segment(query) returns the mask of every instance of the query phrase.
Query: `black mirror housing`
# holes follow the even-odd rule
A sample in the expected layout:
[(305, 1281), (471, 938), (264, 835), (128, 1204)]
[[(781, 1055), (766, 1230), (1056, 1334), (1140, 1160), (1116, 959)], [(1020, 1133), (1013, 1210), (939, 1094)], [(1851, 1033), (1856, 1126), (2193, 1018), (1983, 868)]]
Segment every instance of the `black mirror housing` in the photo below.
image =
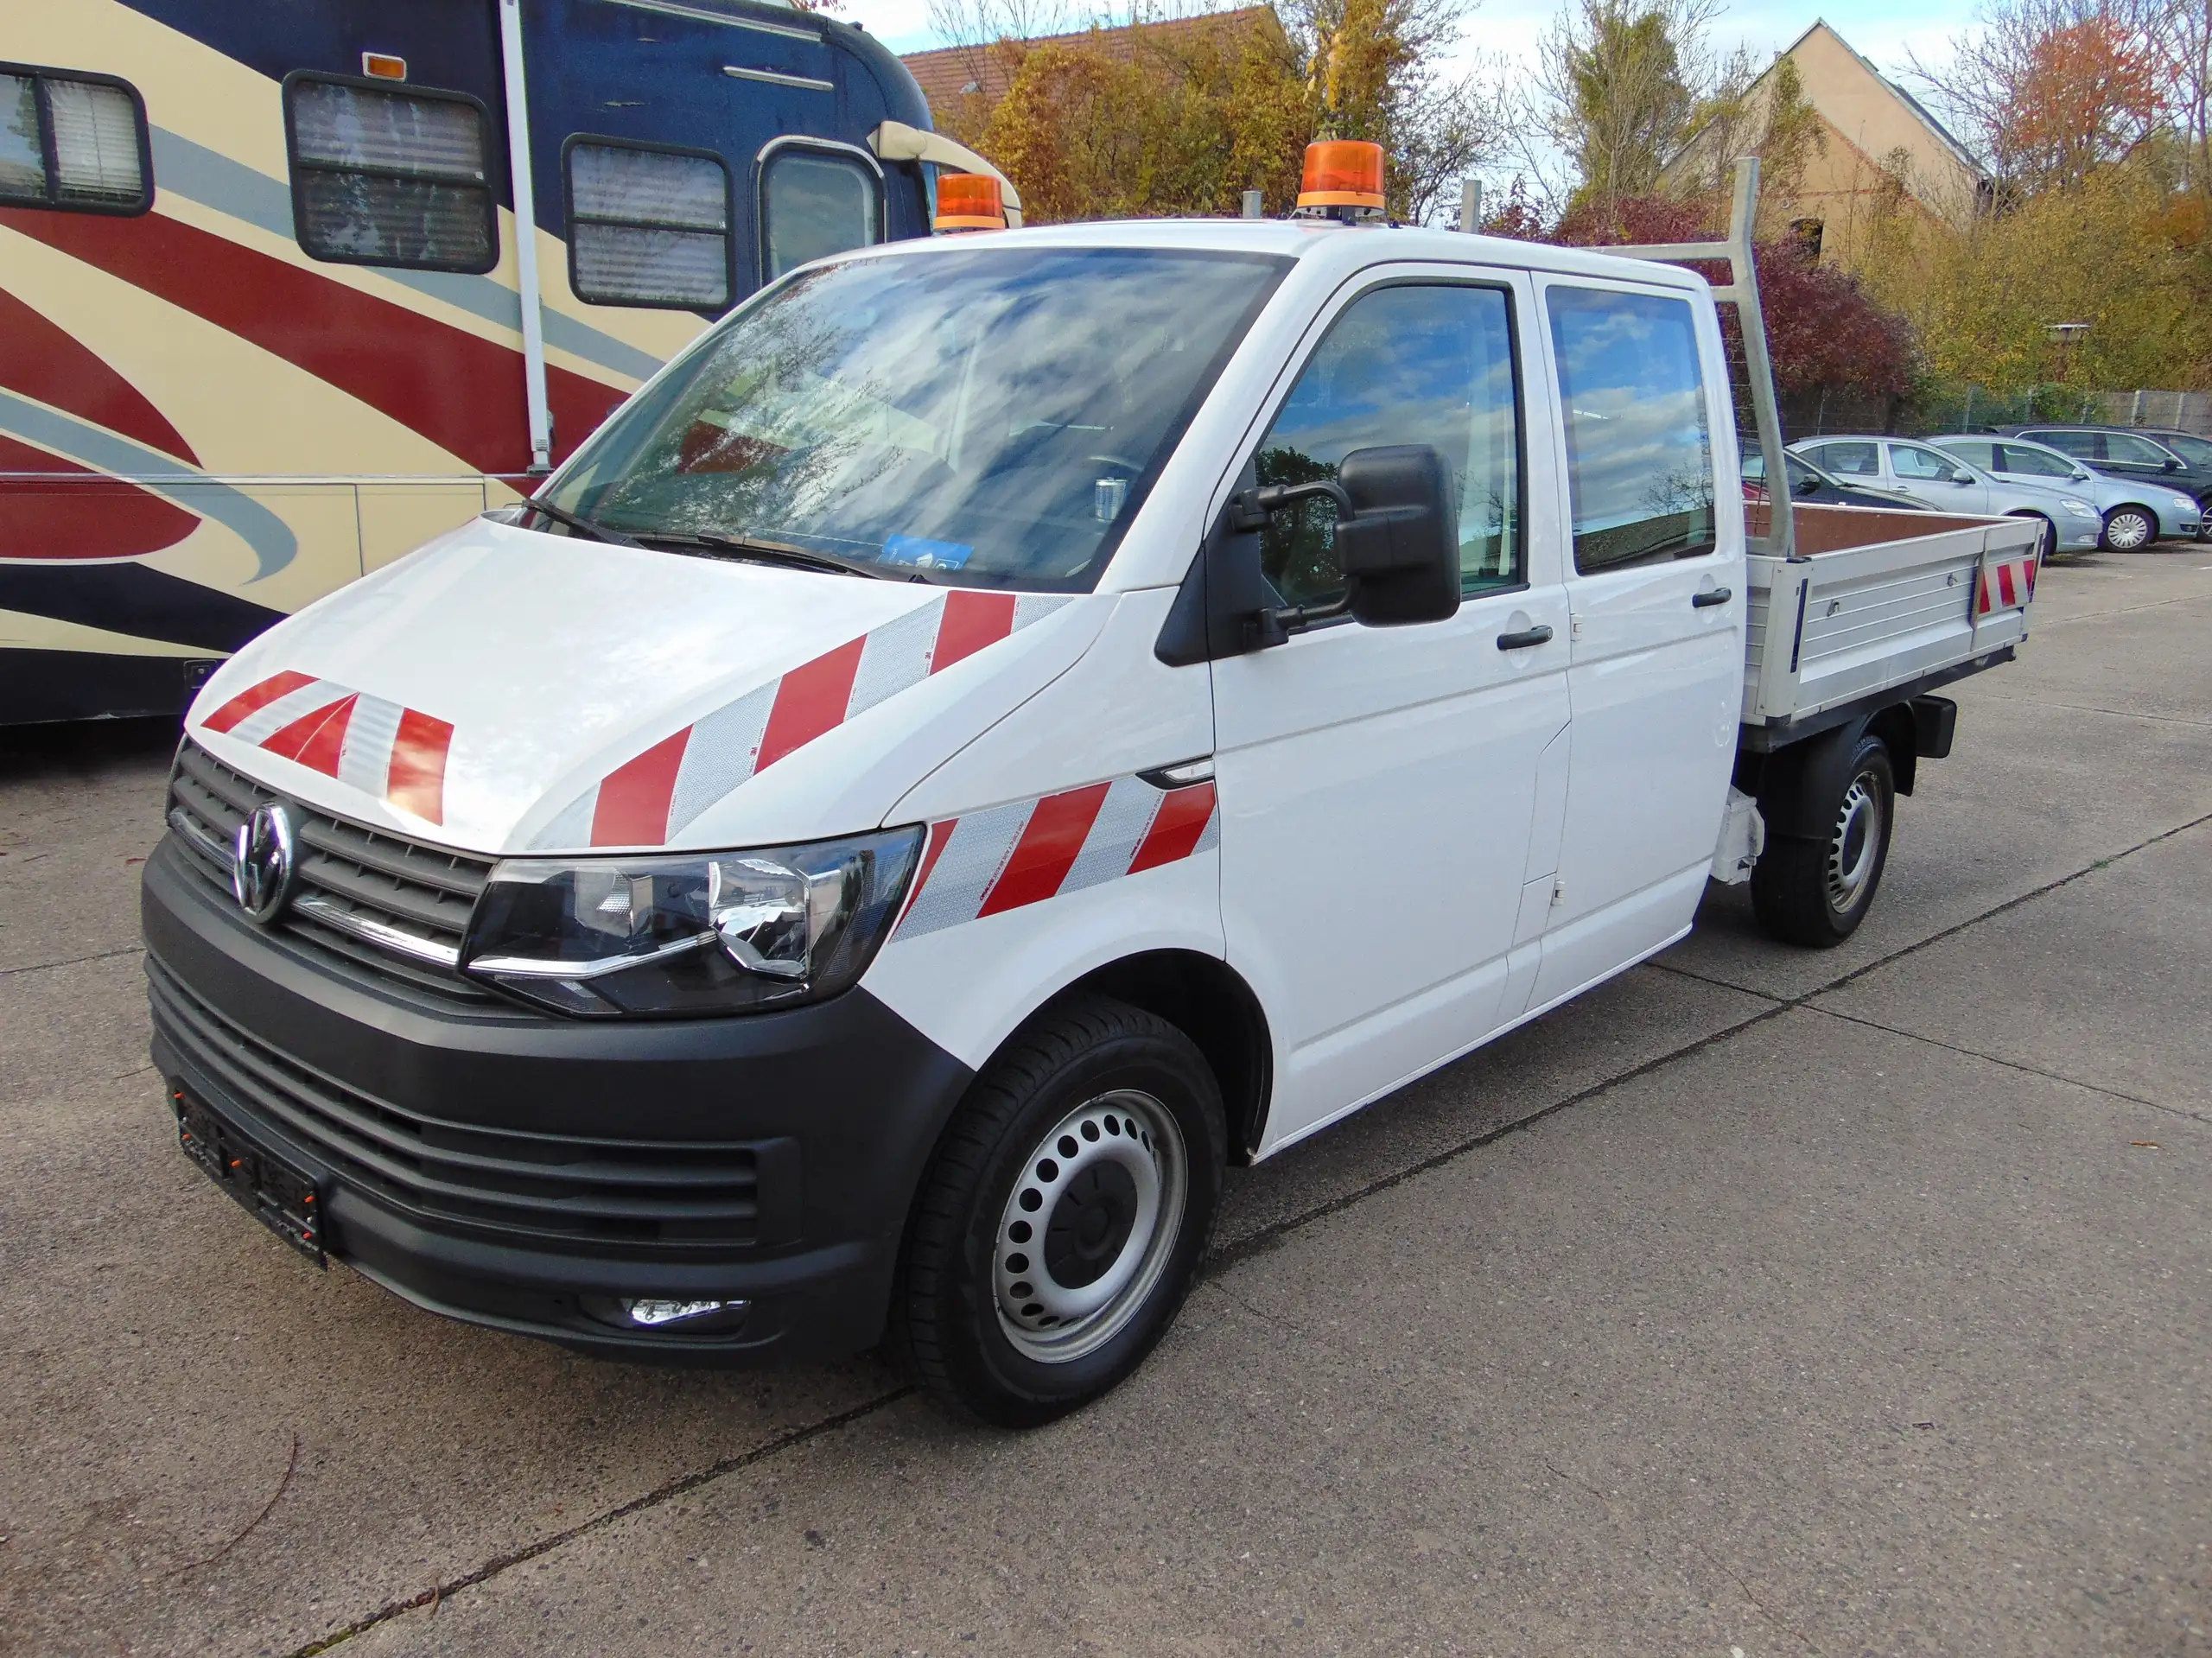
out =
[(1427, 445), (1402, 445), (1365, 448), (1345, 455), (1337, 478), (1353, 510), (1336, 525), (1336, 542), (1349, 588), (1349, 608), (1357, 620), (1367, 626), (1405, 625), (1446, 619), (1457, 613), (1460, 599), (1459, 547), (1451, 473), (1439, 452)]

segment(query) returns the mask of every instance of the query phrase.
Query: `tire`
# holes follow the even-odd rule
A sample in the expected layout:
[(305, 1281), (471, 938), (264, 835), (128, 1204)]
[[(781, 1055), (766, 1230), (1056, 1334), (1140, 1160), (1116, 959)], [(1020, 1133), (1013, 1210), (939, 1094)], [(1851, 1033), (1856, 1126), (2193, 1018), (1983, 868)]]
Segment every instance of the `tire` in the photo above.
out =
[(1068, 1003), (1016, 1036), (980, 1076), (940, 1141), (915, 1200), (892, 1312), (893, 1352), (940, 1403), (991, 1425), (1017, 1429), (1045, 1425), (1104, 1394), (1135, 1369), (1170, 1324), (1190, 1289), (1216, 1217), (1226, 1154), (1224, 1115), (1217, 1083), (1202, 1055), (1180, 1031), (1153, 1014), (1101, 996)]
[(1807, 819), (1834, 826), (1824, 837), (1772, 836), (1751, 871), (1751, 886), (1755, 916), (1766, 933), (1778, 940), (1815, 948), (1832, 948), (1852, 936), (1871, 906), (1885, 868), (1895, 812), (1894, 778), (1888, 750), (1879, 737), (1861, 736), (1841, 773), (1842, 781), (1824, 802), (1808, 803)]
[(2105, 516), (2101, 540), (2103, 547), (2108, 550), (2128, 551), (2139, 550), (2153, 543), (2159, 537), (2157, 519), (2147, 509), (2134, 505), (2121, 505), (2112, 510)]

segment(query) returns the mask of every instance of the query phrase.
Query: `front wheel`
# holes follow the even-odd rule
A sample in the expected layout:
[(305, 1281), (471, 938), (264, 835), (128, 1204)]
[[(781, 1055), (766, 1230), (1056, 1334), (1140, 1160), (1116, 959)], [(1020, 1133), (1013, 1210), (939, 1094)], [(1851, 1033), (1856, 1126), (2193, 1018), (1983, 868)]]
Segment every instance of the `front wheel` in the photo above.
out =
[(1844, 781), (1819, 807), (1815, 820), (1828, 826), (1823, 837), (1771, 835), (1752, 870), (1751, 883), (1754, 912), (1764, 930), (1780, 941), (1821, 948), (1838, 945), (1855, 931), (1872, 904), (1885, 866), (1894, 815), (1895, 787), (1889, 753), (1879, 737), (1862, 736), (1842, 773)]
[(1135, 1369), (1173, 1320), (1192, 1283), (1217, 1207), (1227, 1140), (1219, 1089), (1209, 1065), (1182, 1032), (1151, 1013), (1103, 997), (1071, 1003), (1015, 1039), (981, 1076), (939, 1146), (917, 1199), (894, 1303), (893, 1345), (939, 1401), (997, 1426), (1029, 1428), (1049, 1421), (1107, 1392)]
[(2102, 534), (2102, 544), (2109, 550), (2133, 551), (2151, 544), (2157, 537), (2158, 526), (2151, 513), (2140, 506), (2123, 505), (2112, 510), (2105, 518)]

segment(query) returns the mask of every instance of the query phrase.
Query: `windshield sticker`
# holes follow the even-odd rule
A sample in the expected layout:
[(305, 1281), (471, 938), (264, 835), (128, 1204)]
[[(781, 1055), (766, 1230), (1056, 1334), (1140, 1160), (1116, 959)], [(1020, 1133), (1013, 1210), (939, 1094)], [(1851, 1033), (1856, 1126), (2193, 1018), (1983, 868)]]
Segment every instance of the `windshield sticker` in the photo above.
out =
[(231, 736), (308, 767), (434, 824), (442, 824), (442, 784), (454, 727), (452, 723), (328, 681), (286, 670), (257, 683), (223, 703), (200, 723), (202, 730)]
[(893, 942), (918, 937), (1187, 859), (1217, 845), (1218, 826), (1215, 786), (1210, 780), (1165, 791), (1139, 777), (1130, 776), (931, 824), (914, 895), (893, 936)]
[(776, 761), (894, 696), (1046, 617), (1071, 601), (1066, 595), (959, 590), (950, 591), (784, 674), (656, 743), (579, 796), (531, 838), (532, 849), (661, 845), (719, 801)]
[(972, 545), (893, 533), (886, 539), (879, 559), (881, 563), (925, 569), (958, 569), (966, 564), (975, 553)]

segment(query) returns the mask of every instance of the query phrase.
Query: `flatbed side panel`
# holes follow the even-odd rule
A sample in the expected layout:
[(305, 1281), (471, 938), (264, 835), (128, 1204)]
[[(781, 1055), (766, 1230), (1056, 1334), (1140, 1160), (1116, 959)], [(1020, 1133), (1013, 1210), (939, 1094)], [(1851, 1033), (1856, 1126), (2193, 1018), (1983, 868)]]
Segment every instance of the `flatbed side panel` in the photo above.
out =
[(2018, 601), (1978, 614), (1975, 600), (1986, 567), (2031, 558), (2040, 526), (2030, 521), (1984, 520), (1912, 538), (1825, 553), (1791, 564), (1767, 557), (1751, 560), (1744, 718), (1754, 726), (1787, 725), (1889, 688), (1902, 688), (2024, 638), (2031, 593), (2022, 582)]

